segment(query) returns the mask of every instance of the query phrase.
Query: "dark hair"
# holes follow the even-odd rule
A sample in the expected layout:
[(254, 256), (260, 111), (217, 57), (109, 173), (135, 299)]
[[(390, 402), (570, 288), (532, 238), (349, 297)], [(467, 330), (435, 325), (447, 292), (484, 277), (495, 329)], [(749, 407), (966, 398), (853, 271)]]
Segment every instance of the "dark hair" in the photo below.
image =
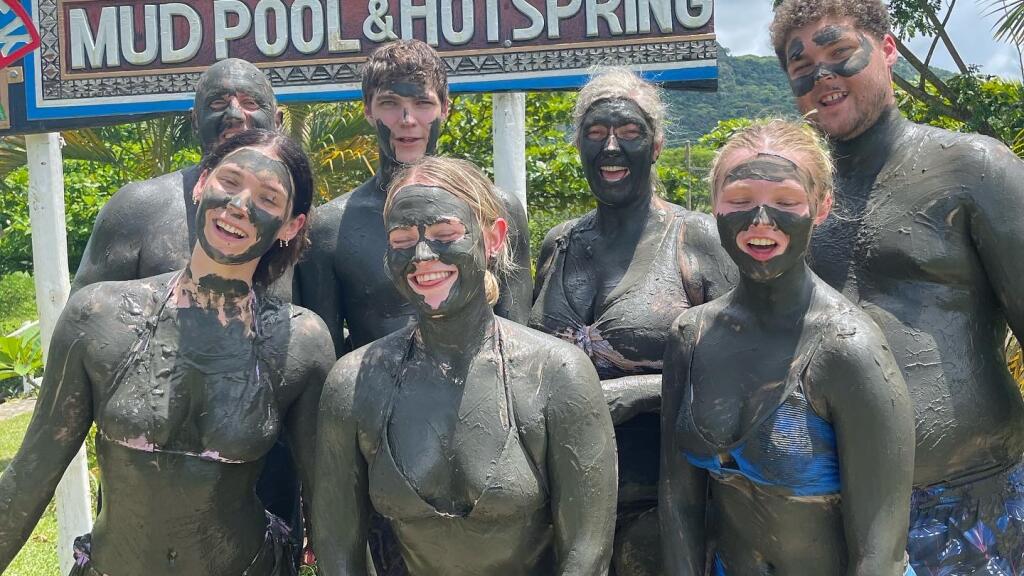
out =
[(363, 67), (362, 76), (362, 92), (364, 104), (369, 109), (374, 94), (382, 86), (389, 85), (398, 80), (416, 82), (421, 82), (429, 89), (434, 89), (443, 106), (448, 99), (448, 82), (444, 64), (434, 49), (421, 40), (409, 39), (395, 41), (381, 46), (372, 53)]
[(850, 17), (857, 28), (872, 35), (880, 40), (892, 32), (888, 12), (881, 0), (783, 0), (775, 9), (775, 13), (770, 29), (773, 47), (783, 69), (787, 68), (785, 45), (789, 35), (795, 30), (827, 17)]
[(283, 247), (275, 243), (261, 258), (254, 275), (254, 282), (267, 286), (281, 276), (287, 268), (297, 262), (308, 245), (309, 215), (313, 197), (313, 176), (308, 157), (294, 140), (279, 132), (262, 129), (251, 129), (240, 133), (222, 143), (202, 159), (200, 166), (200, 173), (211, 171), (219, 165), (223, 159), (236, 150), (247, 147), (270, 148), (286, 166), (291, 176), (293, 185), (291, 218), (301, 214), (308, 215), (305, 224), (289, 244)]

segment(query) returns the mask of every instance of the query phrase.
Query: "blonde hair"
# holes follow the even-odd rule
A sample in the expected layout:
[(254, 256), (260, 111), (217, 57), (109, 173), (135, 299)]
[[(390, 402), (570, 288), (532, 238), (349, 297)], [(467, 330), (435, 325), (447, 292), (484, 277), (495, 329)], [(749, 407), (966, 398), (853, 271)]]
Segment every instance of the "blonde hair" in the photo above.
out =
[(715, 156), (708, 176), (712, 198), (712, 206), (716, 203), (721, 184), (724, 179), (725, 161), (736, 152), (747, 151), (756, 153), (767, 152), (787, 157), (807, 174), (811, 188), (808, 192), (812, 216), (822, 204), (833, 195), (834, 166), (829, 147), (825, 139), (806, 122), (780, 119), (760, 119), (733, 134)]
[[(434, 156), (426, 156), (421, 160), (402, 169), (392, 181), (388, 189), (384, 209), (384, 219), (388, 217), (397, 194), (404, 187), (411, 184), (425, 184), (439, 187), (465, 202), (473, 212), (481, 229), (489, 229), (500, 216), (508, 222), (509, 218), (498, 189), (476, 165), (466, 160)], [(496, 274), (507, 275), (514, 273), (515, 265), (512, 258), (509, 238), (506, 239), (489, 262), (485, 277), (485, 292), (488, 303), (493, 306), (499, 298), (499, 287)]]

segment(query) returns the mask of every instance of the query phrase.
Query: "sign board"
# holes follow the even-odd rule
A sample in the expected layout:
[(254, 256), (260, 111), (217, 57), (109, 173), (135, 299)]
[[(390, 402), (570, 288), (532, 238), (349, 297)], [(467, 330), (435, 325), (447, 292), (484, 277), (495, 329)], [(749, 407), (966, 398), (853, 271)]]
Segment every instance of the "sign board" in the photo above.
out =
[(56, 129), (68, 120), (106, 117), (190, 109), (197, 76), (212, 63), (228, 57), (242, 58), (258, 64), (272, 81), (281, 102), (358, 99), (361, 64), (378, 45), (397, 38), (420, 38), (435, 47), (445, 60), (453, 92), (484, 92), (578, 88), (595, 65), (627, 65), (670, 87), (715, 89), (717, 74), (712, 0), (22, 0), (40, 31), (40, 47), (24, 59), (25, 87), (23, 120)]

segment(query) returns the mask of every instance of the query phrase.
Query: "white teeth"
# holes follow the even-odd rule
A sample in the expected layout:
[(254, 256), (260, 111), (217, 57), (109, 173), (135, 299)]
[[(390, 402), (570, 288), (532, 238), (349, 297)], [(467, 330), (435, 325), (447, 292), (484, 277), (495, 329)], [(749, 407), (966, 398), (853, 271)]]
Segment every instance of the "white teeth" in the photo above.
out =
[(415, 276), (416, 280), (420, 283), (431, 282), (439, 280), (446, 278), (453, 273), (450, 271), (444, 271), (438, 272), (424, 274), (420, 274)]
[(243, 231), (224, 222), (217, 220), (217, 226), (226, 231), (243, 239), (246, 235)]
[(603, 171), (614, 172), (627, 170), (627, 168), (626, 167), (618, 166), (604, 166), (599, 169)]
[(839, 92), (828, 95), (821, 100), (824, 103), (830, 103), (841, 99), (846, 96), (846, 93)]
[(773, 246), (777, 243), (775, 241), (765, 238), (755, 238), (748, 240), (748, 244), (759, 246)]

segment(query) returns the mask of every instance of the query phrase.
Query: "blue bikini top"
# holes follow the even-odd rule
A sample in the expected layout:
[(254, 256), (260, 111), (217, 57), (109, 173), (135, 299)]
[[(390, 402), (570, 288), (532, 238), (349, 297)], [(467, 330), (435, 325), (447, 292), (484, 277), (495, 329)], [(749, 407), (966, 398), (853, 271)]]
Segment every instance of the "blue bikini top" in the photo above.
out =
[(692, 465), (706, 470), (715, 478), (722, 479), (738, 475), (756, 484), (783, 489), (795, 496), (816, 496), (840, 493), (840, 472), (835, 432), (831, 423), (820, 417), (807, 400), (801, 380), (817, 346), (812, 344), (812, 348), (799, 365), (790, 371), (779, 405), (773, 410), (766, 410), (736, 442), (727, 446), (716, 445), (708, 440), (699, 430), (692, 418), (692, 381), (687, 387), (677, 422), (678, 437), (683, 449), (683, 454)]

